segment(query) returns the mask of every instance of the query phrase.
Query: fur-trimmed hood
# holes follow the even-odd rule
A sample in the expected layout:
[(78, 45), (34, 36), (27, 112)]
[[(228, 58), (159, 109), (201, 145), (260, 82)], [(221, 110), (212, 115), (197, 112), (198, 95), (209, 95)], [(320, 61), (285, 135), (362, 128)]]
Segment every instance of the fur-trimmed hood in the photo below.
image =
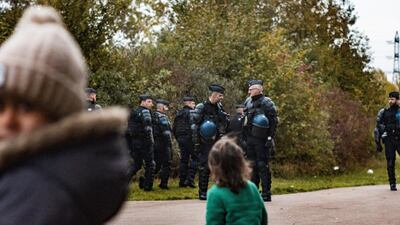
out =
[(59, 121), (48, 125), (33, 132), (21, 134), (11, 139), (0, 142), (0, 171), (18, 162), (19, 160), (27, 158), (44, 152), (53, 150), (52, 146), (75, 141), (79, 141), (91, 138), (99, 138), (114, 133), (122, 133), (125, 131), (128, 117), (128, 112), (126, 109), (118, 107), (112, 107), (101, 111), (76, 113)]

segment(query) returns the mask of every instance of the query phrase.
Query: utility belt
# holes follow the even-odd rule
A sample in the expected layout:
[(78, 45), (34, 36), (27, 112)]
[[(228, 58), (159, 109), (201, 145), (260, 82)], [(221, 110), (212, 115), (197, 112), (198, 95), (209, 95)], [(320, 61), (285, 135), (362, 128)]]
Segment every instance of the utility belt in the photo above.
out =
[(186, 129), (188, 130), (184, 130), (176, 131), (176, 135), (174, 136), (179, 137), (183, 137), (187, 136), (191, 137), (191, 131), (192, 133), (191, 129)]
[[(398, 136), (400, 135), (400, 129), (392, 129), (388, 130), (385, 130), (385, 132), (387, 137), (391, 137)], [(385, 134), (381, 136), (383, 137), (383, 139)]]
[(400, 129), (386, 129), (384, 133), (382, 135), (382, 140), (384, 140), (388, 138), (393, 139), (399, 139), (400, 135)]
[(191, 132), (186, 132), (188, 133), (178, 133), (175, 135), (176, 139), (188, 139), (192, 140), (192, 137)]
[(136, 131), (134, 132), (133, 132), (131, 136), (133, 137), (131, 138), (138, 139), (142, 139), (146, 138), (146, 135), (144, 131), (140, 132)]

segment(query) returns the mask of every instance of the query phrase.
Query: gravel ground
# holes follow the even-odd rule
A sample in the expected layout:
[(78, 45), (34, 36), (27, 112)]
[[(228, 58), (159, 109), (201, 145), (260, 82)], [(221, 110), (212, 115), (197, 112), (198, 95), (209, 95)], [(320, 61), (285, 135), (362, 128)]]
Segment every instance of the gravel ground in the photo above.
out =
[[(272, 202), (266, 203), (269, 220), (269, 225), (327, 225), (336, 224), (357, 225), (400, 225), (400, 213), (396, 211), (400, 209), (400, 191), (396, 192), (391, 192), (388, 185), (379, 185), (375, 186), (368, 186), (345, 188), (332, 189), (312, 192), (282, 195), (273, 196)], [(136, 224), (145, 225), (200, 225), (205, 224), (205, 202), (197, 200), (181, 200), (179, 201), (127, 201), (120, 213), (107, 225), (132, 225)]]

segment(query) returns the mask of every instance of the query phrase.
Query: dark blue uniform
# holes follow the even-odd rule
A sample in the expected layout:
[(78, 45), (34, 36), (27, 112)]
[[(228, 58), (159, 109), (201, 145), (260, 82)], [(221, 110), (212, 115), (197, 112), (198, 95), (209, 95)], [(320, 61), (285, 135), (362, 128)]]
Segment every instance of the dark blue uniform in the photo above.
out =
[(190, 111), (193, 109), (187, 106), (184, 106), (182, 109), (177, 111), (173, 127), (173, 133), (179, 145), (180, 151), (180, 156), (179, 179), (180, 179), (179, 184), (180, 187), (184, 187), (188, 186), (191, 187), (195, 187), (194, 180), (195, 175), (198, 163), (198, 159), (196, 154), (194, 154), (192, 138), (192, 133), (190, 125)]
[(164, 189), (168, 189), (168, 180), (170, 175), (172, 156), (172, 146), (171, 127), (170, 122), (166, 114), (161, 112), (156, 111), (153, 116), (153, 122), (154, 126), (153, 127), (155, 144), (155, 148), (154, 157), (156, 165), (155, 173), (158, 173), (161, 169), (160, 176), (161, 182), (159, 186)]
[(396, 189), (395, 163), (396, 157), (396, 150), (400, 155), (400, 126), (398, 118), (396, 118), (396, 113), (399, 117), (399, 106), (396, 105), (380, 110), (377, 117), (377, 122), (375, 132), (375, 140), (380, 146), (380, 141), (382, 140), (385, 146), (385, 152), (387, 163), (387, 167), (388, 179), (392, 190)]
[(131, 112), (130, 117), (128, 123), (128, 135), (130, 139), (131, 143), (131, 155), (134, 161), (130, 174), (131, 177), (135, 175), (141, 168), (144, 160), (144, 167), (145, 171), (144, 178), (140, 178), (140, 182), (139, 186), (146, 191), (152, 190), (153, 182), (153, 175), (155, 167), (154, 156), (154, 143), (151, 111), (144, 107), (140, 106)]
[[(213, 104), (208, 100), (204, 102), (197, 105), (195, 109), (191, 111), (191, 120), (192, 136), (195, 150), (198, 154), (199, 162), (199, 197), (202, 201), (206, 199), (210, 172), (208, 166), (208, 155), (213, 145), (219, 138), (225, 134), (229, 121), (228, 114), (226, 114), (222, 106), (223, 105), (219, 103)], [(212, 121), (216, 126), (216, 133), (214, 138), (207, 140), (201, 137), (199, 127), (206, 121)]]
[[(276, 109), (275, 105), (271, 99), (261, 94), (256, 96), (250, 97), (245, 101), (245, 115), (246, 115), (244, 127), (244, 134), (247, 145), (245, 150), (248, 159), (254, 163), (251, 181), (252, 180), (258, 187), (261, 179), (262, 192), (262, 196), (265, 201), (270, 201), (271, 197), (271, 174), (269, 166), (270, 155), (274, 149), (274, 139), (276, 127), (278, 122)], [(269, 128), (265, 130), (264, 134), (260, 135), (255, 135), (254, 130), (255, 128), (252, 122), (256, 115), (264, 115), (268, 118), (269, 124)]]

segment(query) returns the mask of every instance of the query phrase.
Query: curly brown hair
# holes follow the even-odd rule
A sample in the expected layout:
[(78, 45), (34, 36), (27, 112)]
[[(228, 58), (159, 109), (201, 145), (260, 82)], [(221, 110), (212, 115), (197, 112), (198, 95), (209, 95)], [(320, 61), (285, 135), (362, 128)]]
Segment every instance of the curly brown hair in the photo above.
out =
[(210, 151), (208, 159), (208, 163), (210, 170), (212, 178), (218, 186), (222, 187), (226, 187), (230, 189), (233, 193), (238, 193), (240, 189), (245, 187), (247, 185), (247, 181), (250, 177), (251, 169), (248, 162), (244, 158), (242, 149), (232, 138), (224, 137), (215, 143)]

